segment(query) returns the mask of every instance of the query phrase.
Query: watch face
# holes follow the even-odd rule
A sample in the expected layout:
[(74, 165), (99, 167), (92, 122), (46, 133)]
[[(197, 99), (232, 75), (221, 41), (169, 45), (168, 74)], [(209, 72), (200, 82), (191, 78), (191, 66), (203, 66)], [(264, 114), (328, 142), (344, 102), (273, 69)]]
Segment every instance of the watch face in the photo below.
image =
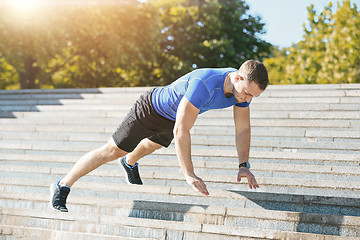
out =
[(250, 163), (249, 162), (245, 162), (243, 163), (242, 163), (238, 166), (241, 167), (248, 167), (246, 168), (250, 169)]

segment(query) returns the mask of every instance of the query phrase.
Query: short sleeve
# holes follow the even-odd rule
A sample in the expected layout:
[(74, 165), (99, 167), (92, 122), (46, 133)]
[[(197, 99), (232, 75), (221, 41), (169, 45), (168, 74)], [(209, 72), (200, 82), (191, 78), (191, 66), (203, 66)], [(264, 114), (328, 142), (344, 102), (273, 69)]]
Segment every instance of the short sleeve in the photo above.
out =
[(184, 96), (197, 108), (199, 109), (203, 106), (208, 102), (210, 98), (210, 94), (208, 89), (204, 82), (200, 79), (199, 78), (195, 78), (190, 80), (188, 84), (189, 84)]
[(249, 106), (251, 102), (252, 101), (248, 102), (244, 102), (235, 104), (235, 106), (245, 108), (245, 107), (249, 107)]

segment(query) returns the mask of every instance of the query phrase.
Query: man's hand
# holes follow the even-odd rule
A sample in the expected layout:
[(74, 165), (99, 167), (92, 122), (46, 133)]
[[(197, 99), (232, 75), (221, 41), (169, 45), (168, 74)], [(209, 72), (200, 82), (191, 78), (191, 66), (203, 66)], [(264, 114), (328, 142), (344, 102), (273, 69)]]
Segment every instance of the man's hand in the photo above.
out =
[(254, 189), (259, 188), (259, 186), (256, 180), (254, 175), (248, 170), (250, 169), (244, 168), (240, 168), (238, 174), (237, 181), (240, 182), (241, 180), (241, 178), (245, 177), (247, 178), (250, 189)]
[(198, 177), (194, 174), (190, 175), (185, 175), (187, 183), (191, 186), (197, 191), (202, 194), (207, 196), (209, 193), (206, 187), (206, 185), (202, 179)]

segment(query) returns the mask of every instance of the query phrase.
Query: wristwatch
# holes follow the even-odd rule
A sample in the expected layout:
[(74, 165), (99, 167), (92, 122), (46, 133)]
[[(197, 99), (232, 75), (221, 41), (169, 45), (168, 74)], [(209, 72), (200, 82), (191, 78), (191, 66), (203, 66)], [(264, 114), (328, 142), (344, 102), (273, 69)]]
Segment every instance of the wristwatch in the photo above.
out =
[(244, 162), (240, 164), (239, 165), (239, 169), (242, 167), (246, 167), (247, 169), (251, 169), (249, 168), (251, 167), (249, 162)]

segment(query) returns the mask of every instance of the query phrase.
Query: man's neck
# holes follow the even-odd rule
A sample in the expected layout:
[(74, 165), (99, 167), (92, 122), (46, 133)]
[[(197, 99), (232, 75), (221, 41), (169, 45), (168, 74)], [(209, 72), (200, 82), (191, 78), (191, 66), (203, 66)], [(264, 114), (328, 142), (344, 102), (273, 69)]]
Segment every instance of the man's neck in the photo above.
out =
[(224, 85), (223, 90), (224, 88), (224, 94), (226, 98), (230, 98), (233, 94), (233, 85), (231, 81), (231, 74), (233, 73), (228, 73), (224, 81)]

